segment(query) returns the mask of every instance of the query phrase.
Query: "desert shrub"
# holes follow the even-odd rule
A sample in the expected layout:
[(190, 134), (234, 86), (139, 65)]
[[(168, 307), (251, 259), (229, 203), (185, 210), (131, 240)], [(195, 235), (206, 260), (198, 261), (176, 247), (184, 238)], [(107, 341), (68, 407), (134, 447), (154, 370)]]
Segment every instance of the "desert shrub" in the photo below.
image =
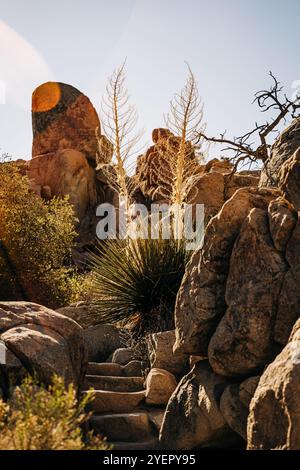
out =
[(93, 271), (93, 293), (98, 305), (98, 315), (99, 321), (111, 323), (119, 323), (126, 326), (130, 325), (137, 334), (173, 328), (174, 324), (173, 316), (176, 296), (183, 277), (188, 256), (183, 241), (158, 239), (140, 239), (134, 240), (129, 238), (124, 240), (108, 240), (99, 247), (97, 253), (91, 253), (89, 258)]
[(0, 299), (5, 300), (29, 300), (55, 308), (75, 300), (79, 287), (79, 283), (75, 272), (71, 265), (71, 249), (76, 232), (74, 228), (76, 219), (71, 205), (67, 199), (54, 198), (50, 201), (44, 201), (30, 190), (29, 181), (20, 171), (18, 164), (11, 162), (1, 162), (0, 168)]
[(87, 394), (85, 398), (79, 403), (76, 397), (76, 392), (73, 385), (69, 385), (66, 389), (62, 378), (55, 376), (52, 384), (48, 389), (41, 385), (33, 378), (27, 377), (20, 386), (16, 388), (12, 397), (8, 404), (0, 399), (0, 450), (79, 450), (90, 449), (105, 450), (109, 448), (104, 439), (90, 433), (83, 435), (82, 426), (88, 419), (90, 415), (84, 411), (93, 398), (92, 392)]

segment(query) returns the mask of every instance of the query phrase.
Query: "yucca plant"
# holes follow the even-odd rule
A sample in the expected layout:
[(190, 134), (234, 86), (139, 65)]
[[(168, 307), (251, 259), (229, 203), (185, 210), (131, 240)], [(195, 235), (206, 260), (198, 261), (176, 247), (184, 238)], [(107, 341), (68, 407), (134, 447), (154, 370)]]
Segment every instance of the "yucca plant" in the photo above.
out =
[(109, 142), (111, 143), (113, 151), (113, 159), (112, 157), (113, 170), (105, 166), (102, 168), (109, 183), (118, 193), (120, 198), (124, 199), (129, 205), (130, 197), (136, 188), (133, 179), (128, 177), (128, 174), (136, 156), (141, 150), (141, 148), (137, 148), (143, 132), (137, 130), (138, 114), (135, 106), (130, 104), (130, 97), (125, 84), (126, 79), (125, 68), (125, 61), (122, 66), (117, 68), (109, 78), (101, 105), (101, 121), (104, 133)]
[(161, 239), (132, 239), (128, 238), (124, 240), (108, 240), (100, 245), (95, 253), (90, 254), (89, 261), (93, 269), (92, 293), (98, 304), (99, 322), (119, 323), (130, 327), (138, 335), (146, 332), (170, 329), (174, 327), (173, 315), (176, 297), (184, 273), (187, 260), (189, 256), (183, 241), (172, 239), (167, 240)]

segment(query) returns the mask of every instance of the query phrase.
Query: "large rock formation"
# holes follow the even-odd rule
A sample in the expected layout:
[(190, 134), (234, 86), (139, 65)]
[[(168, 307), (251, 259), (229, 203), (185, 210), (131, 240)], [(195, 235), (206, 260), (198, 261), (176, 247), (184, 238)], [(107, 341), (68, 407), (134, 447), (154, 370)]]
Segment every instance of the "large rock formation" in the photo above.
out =
[[(195, 252), (188, 265), (178, 294), (175, 312), (176, 336), (175, 350), (196, 355), (208, 355), (208, 345), (221, 319), (224, 315), (230, 301), (230, 296), (239, 295), (239, 291), (233, 292), (226, 288), (229, 270), (234, 268), (231, 264), (231, 255), (234, 247), (244, 223), (252, 209), (264, 210), (267, 215), (268, 204), (279, 194), (276, 190), (257, 190), (253, 188), (238, 190), (232, 198), (225, 203), (218, 215), (211, 220), (206, 229), (203, 248)], [(248, 279), (256, 273), (249, 270)], [(253, 267), (255, 264), (255, 253), (251, 252), (253, 256)], [(232, 297), (233, 305), (236, 305), (236, 299)], [(244, 249), (248, 252), (246, 245)]]
[(32, 154), (33, 158), (53, 152), (54, 153), (67, 149), (73, 149), (79, 151), (88, 159), (95, 161), (98, 148), (98, 144), (96, 136), (96, 129), (100, 127), (99, 119), (96, 111), (88, 98), (78, 90), (70, 85), (56, 82), (48, 82), (41, 85), (33, 92), (32, 99), (32, 115), (33, 139)]
[(72, 382), (77, 387), (81, 387), (86, 367), (86, 355), (82, 328), (74, 321), (54, 311), (36, 304), (24, 302), (0, 302), (0, 338), (7, 349), (5, 363), (1, 368), (2, 382), (6, 382), (4, 387), (8, 389), (11, 384), (6, 381), (8, 371), (13, 367), (17, 370), (22, 369), (22, 377), (27, 372), (36, 373), (38, 378), (47, 385), (51, 383), (54, 374), (61, 376), (66, 384)]
[(219, 214), (209, 224), (206, 231), (203, 249), (195, 253), (188, 266), (178, 295), (175, 313), (176, 335), (175, 350), (183, 353), (208, 355), (211, 366), (216, 373), (230, 377), (252, 375), (263, 370), (264, 365), (271, 362), (286, 342), (296, 319), (299, 315), (300, 303), (298, 287), (300, 280), (300, 264), (299, 255), (300, 247), (298, 212), (274, 189), (263, 190), (241, 189), (225, 204)]
[[(250, 174), (239, 173), (232, 175), (232, 171), (233, 167), (229, 161), (214, 159), (205, 164), (197, 163), (195, 153), (189, 145), (187, 151), (188, 158), (196, 161), (188, 167), (189, 174), (185, 175), (188, 182), (190, 180), (185, 189), (186, 195), (186, 202), (190, 204), (204, 204), (205, 208), (205, 213), (207, 221), (218, 212), (226, 200), (230, 198), (238, 188), (249, 186), (257, 187), (259, 179), (259, 172)], [(180, 138), (175, 136), (167, 129), (155, 129), (152, 134), (152, 138), (154, 145), (149, 148), (145, 154), (140, 156), (137, 163), (136, 174), (136, 180), (139, 187), (145, 198), (153, 202), (169, 202), (172, 191), (172, 185), (174, 177), (172, 171), (172, 159), (175, 159), (180, 143)]]
[[(274, 175), (280, 188), (241, 188), (225, 203), (220, 211), (207, 225), (203, 248), (195, 252), (187, 268), (177, 299), (175, 312), (176, 340), (174, 349), (177, 353), (206, 356), (213, 373), (218, 380), (223, 376), (228, 382), (219, 401), (218, 409), (223, 419), (232, 430), (248, 442), (248, 449), (299, 449), (299, 390), (300, 384), (298, 367), (300, 354), (300, 299), (299, 289), (300, 279), (300, 234), (299, 203), (300, 173), (299, 168), (300, 154), (297, 121), (295, 121), (274, 146), (285, 157), (274, 162)], [(185, 383), (189, 381), (189, 375), (184, 378), (169, 403), (165, 423), (175, 423), (182, 410), (192, 410), (191, 400), (186, 399)], [(205, 386), (207, 378), (200, 376), (195, 389)], [(186, 425), (196, 422), (193, 414)], [(198, 442), (191, 440), (188, 445), (197, 446)], [(171, 425), (165, 424), (165, 429), (170, 433)], [(189, 392), (189, 397), (193, 396), (194, 390)], [(179, 442), (182, 436), (178, 428)], [(209, 441), (214, 439), (212, 434)]]
[(101, 127), (97, 113), (88, 98), (78, 90), (71, 86), (63, 83), (50, 82), (40, 86), (33, 92), (32, 101), (33, 144), (32, 151), (32, 160), (28, 162), (27, 174), (31, 182), (32, 188), (41, 196), (47, 199), (57, 196), (69, 196), (78, 220), (79, 241), (81, 246), (91, 243), (95, 240), (96, 208), (97, 204), (104, 202), (112, 202), (115, 196), (106, 179), (99, 180), (96, 169), (97, 165), (110, 164), (113, 150), (112, 145), (105, 136), (101, 135)]
[(232, 376), (257, 373), (278, 353), (278, 347), (273, 340), (273, 328), (277, 311), (277, 304), (284, 276), (288, 268), (287, 264), (282, 253), (275, 249), (269, 228), (268, 212), (261, 209), (254, 208), (250, 211), (241, 228), (230, 258), (230, 267), (227, 278), (225, 297), (227, 308), (210, 341), (208, 351), (210, 363), (215, 371), (222, 375)]
[(298, 320), (295, 325), (288, 344), (276, 358), (274, 362), (267, 367), (260, 380), (250, 406), (250, 412), (248, 420), (248, 449), (253, 450), (300, 450), (300, 416), (299, 412), (300, 406), (299, 398), (300, 394), (300, 321)]

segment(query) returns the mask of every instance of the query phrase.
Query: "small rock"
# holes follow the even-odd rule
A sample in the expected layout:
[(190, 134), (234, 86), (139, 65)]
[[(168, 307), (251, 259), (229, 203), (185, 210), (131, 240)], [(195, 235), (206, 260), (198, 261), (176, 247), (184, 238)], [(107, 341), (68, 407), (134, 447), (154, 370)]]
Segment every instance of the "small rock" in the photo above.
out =
[(69, 202), (73, 205), (75, 214), (81, 223), (86, 222), (92, 212), (91, 208), (95, 207), (97, 203), (97, 196), (96, 187), (93, 169), (92, 169), (83, 153), (71, 148), (57, 151), (38, 156), (29, 161), (27, 175), (30, 181), (34, 181), (34, 184), (40, 186), (42, 196), (51, 197), (55, 196), (60, 197), (69, 196)]
[(176, 380), (173, 374), (163, 369), (153, 368), (150, 372), (146, 380), (146, 405), (166, 405), (177, 386)]
[(248, 411), (242, 404), (239, 399), (239, 384), (232, 384), (227, 387), (222, 395), (220, 403), (220, 409), (223, 416), (230, 427), (232, 429), (236, 432), (245, 440), (246, 440), (247, 423)]
[(214, 169), (216, 170), (209, 173), (205, 173), (193, 179), (193, 184), (187, 192), (187, 200), (189, 204), (204, 204), (205, 218), (206, 222), (215, 215), (216, 215), (223, 205), (225, 201), (224, 200), (224, 175), (217, 171), (217, 168)]
[(98, 304), (94, 302), (85, 302), (81, 301), (61, 308), (57, 309), (58, 312), (72, 319), (85, 329), (95, 325), (99, 324), (99, 311)]

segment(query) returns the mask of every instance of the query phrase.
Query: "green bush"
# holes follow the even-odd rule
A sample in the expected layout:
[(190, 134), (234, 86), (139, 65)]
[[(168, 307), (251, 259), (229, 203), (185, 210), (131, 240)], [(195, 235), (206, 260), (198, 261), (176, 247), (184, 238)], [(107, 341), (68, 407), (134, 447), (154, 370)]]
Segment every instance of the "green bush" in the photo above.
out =
[(174, 328), (173, 315), (177, 292), (180, 286), (188, 257), (183, 241), (156, 239), (141, 239), (135, 240), (127, 239), (125, 240), (108, 240), (101, 245), (96, 253), (90, 254), (89, 259), (92, 266), (93, 283), (92, 292), (98, 304), (98, 317), (100, 322), (119, 323), (131, 327), (138, 334)]
[(93, 398), (93, 393), (88, 393), (82, 402), (77, 401), (75, 388), (71, 385), (66, 389), (62, 379), (55, 375), (52, 385), (47, 389), (31, 377), (26, 378), (20, 386), (16, 388), (12, 397), (8, 404), (0, 399), (0, 450), (84, 450), (89, 449), (105, 450), (109, 448), (104, 439), (89, 433), (85, 436), (82, 430), (82, 426), (88, 419), (90, 415), (84, 411)]
[(21, 173), (18, 163), (10, 162), (2, 162), (0, 166), (0, 294), (1, 300), (28, 300), (43, 304), (53, 308), (64, 305), (76, 300), (79, 283), (71, 263), (71, 250), (76, 233), (74, 228), (76, 220), (71, 204), (65, 199), (54, 198), (47, 203), (30, 190), (28, 178)]

